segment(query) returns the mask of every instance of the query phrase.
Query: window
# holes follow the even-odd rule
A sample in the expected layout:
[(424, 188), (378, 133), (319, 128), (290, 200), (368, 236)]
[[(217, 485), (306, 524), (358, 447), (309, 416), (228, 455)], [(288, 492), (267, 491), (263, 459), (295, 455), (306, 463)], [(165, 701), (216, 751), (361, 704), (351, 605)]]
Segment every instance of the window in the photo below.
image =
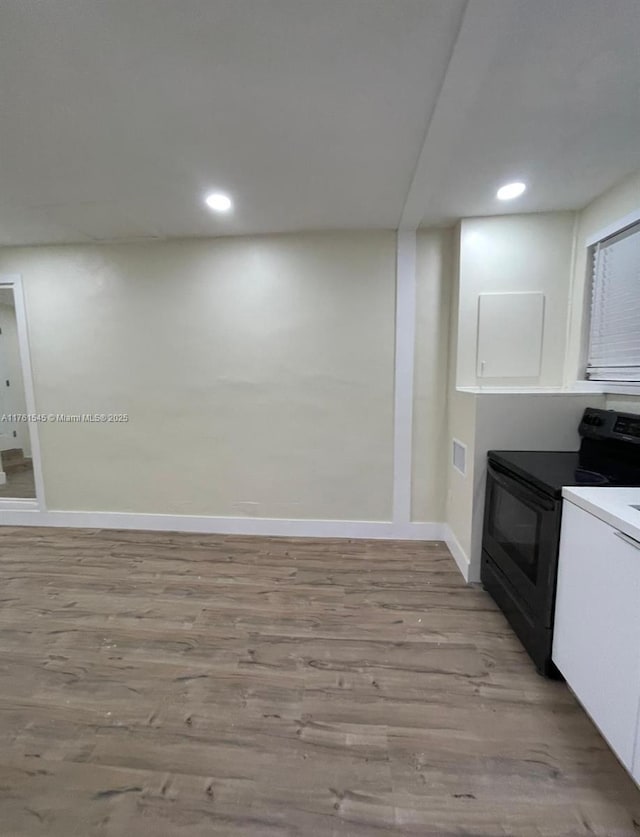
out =
[(640, 382), (640, 222), (600, 242), (593, 249), (593, 275), (591, 316), (587, 371), (587, 379), (602, 381)]

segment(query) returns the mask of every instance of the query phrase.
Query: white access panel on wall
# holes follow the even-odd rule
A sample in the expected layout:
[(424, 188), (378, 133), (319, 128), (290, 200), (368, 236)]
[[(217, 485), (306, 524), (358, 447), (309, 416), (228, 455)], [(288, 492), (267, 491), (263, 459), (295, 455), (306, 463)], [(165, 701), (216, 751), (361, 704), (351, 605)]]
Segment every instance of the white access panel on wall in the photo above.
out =
[(534, 378), (540, 375), (545, 296), (537, 292), (479, 294), (478, 306), (477, 376), (484, 378)]

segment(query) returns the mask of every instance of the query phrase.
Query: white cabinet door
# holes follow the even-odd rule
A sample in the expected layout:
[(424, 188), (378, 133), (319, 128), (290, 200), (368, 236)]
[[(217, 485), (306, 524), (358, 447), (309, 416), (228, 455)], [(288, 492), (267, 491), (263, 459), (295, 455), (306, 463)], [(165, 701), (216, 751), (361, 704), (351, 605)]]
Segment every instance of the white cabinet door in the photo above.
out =
[(478, 305), (477, 370), (477, 376), (484, 378), (524, 377), (536, 378), (540, 375), (545, 295), (538, 292), (480, 293)]
[(622, 762), (631, 771), (633, 766), (640, 693), (640, 543), (637, 547), (618, 536), (617, 530), (574, 505), (564, 501), (552, 658), (576, 695)]

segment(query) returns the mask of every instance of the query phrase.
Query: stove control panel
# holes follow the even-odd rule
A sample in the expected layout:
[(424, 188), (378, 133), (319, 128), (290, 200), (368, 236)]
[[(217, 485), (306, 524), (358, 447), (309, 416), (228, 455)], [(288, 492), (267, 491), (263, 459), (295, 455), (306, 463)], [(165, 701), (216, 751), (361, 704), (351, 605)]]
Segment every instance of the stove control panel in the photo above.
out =
[(586, 408), (579, 429), (580, 437), (604, 440), (616, 440), (640, 444), (640, 415), (610, 411), (593, 408)]
[(628, 438), (640, 439), (640, 416), (624, 415), (619, 415), (614, 425), (614, 433), (617, 435), (622, 435)]

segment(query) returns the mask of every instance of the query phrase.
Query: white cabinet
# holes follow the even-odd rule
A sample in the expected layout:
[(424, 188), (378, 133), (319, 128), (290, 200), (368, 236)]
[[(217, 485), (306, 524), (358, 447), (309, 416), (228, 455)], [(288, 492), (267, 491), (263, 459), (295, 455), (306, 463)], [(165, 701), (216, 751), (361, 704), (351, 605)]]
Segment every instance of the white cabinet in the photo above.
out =
[(545, 294), (534, 292), (511, 292), (507, 293), (485, 293), (478, 296), (477, 377), (486, 378), (524, 377), (537, 378), (540, 373), (544, 319)]
[(629, 540), (614, 528), (569, 502), (564, 501), (553, 646), (553, 659), (570, 686), (623, 764), (640, 780), (640, 745), (637, 741), (640, 703), (640, 543)]

